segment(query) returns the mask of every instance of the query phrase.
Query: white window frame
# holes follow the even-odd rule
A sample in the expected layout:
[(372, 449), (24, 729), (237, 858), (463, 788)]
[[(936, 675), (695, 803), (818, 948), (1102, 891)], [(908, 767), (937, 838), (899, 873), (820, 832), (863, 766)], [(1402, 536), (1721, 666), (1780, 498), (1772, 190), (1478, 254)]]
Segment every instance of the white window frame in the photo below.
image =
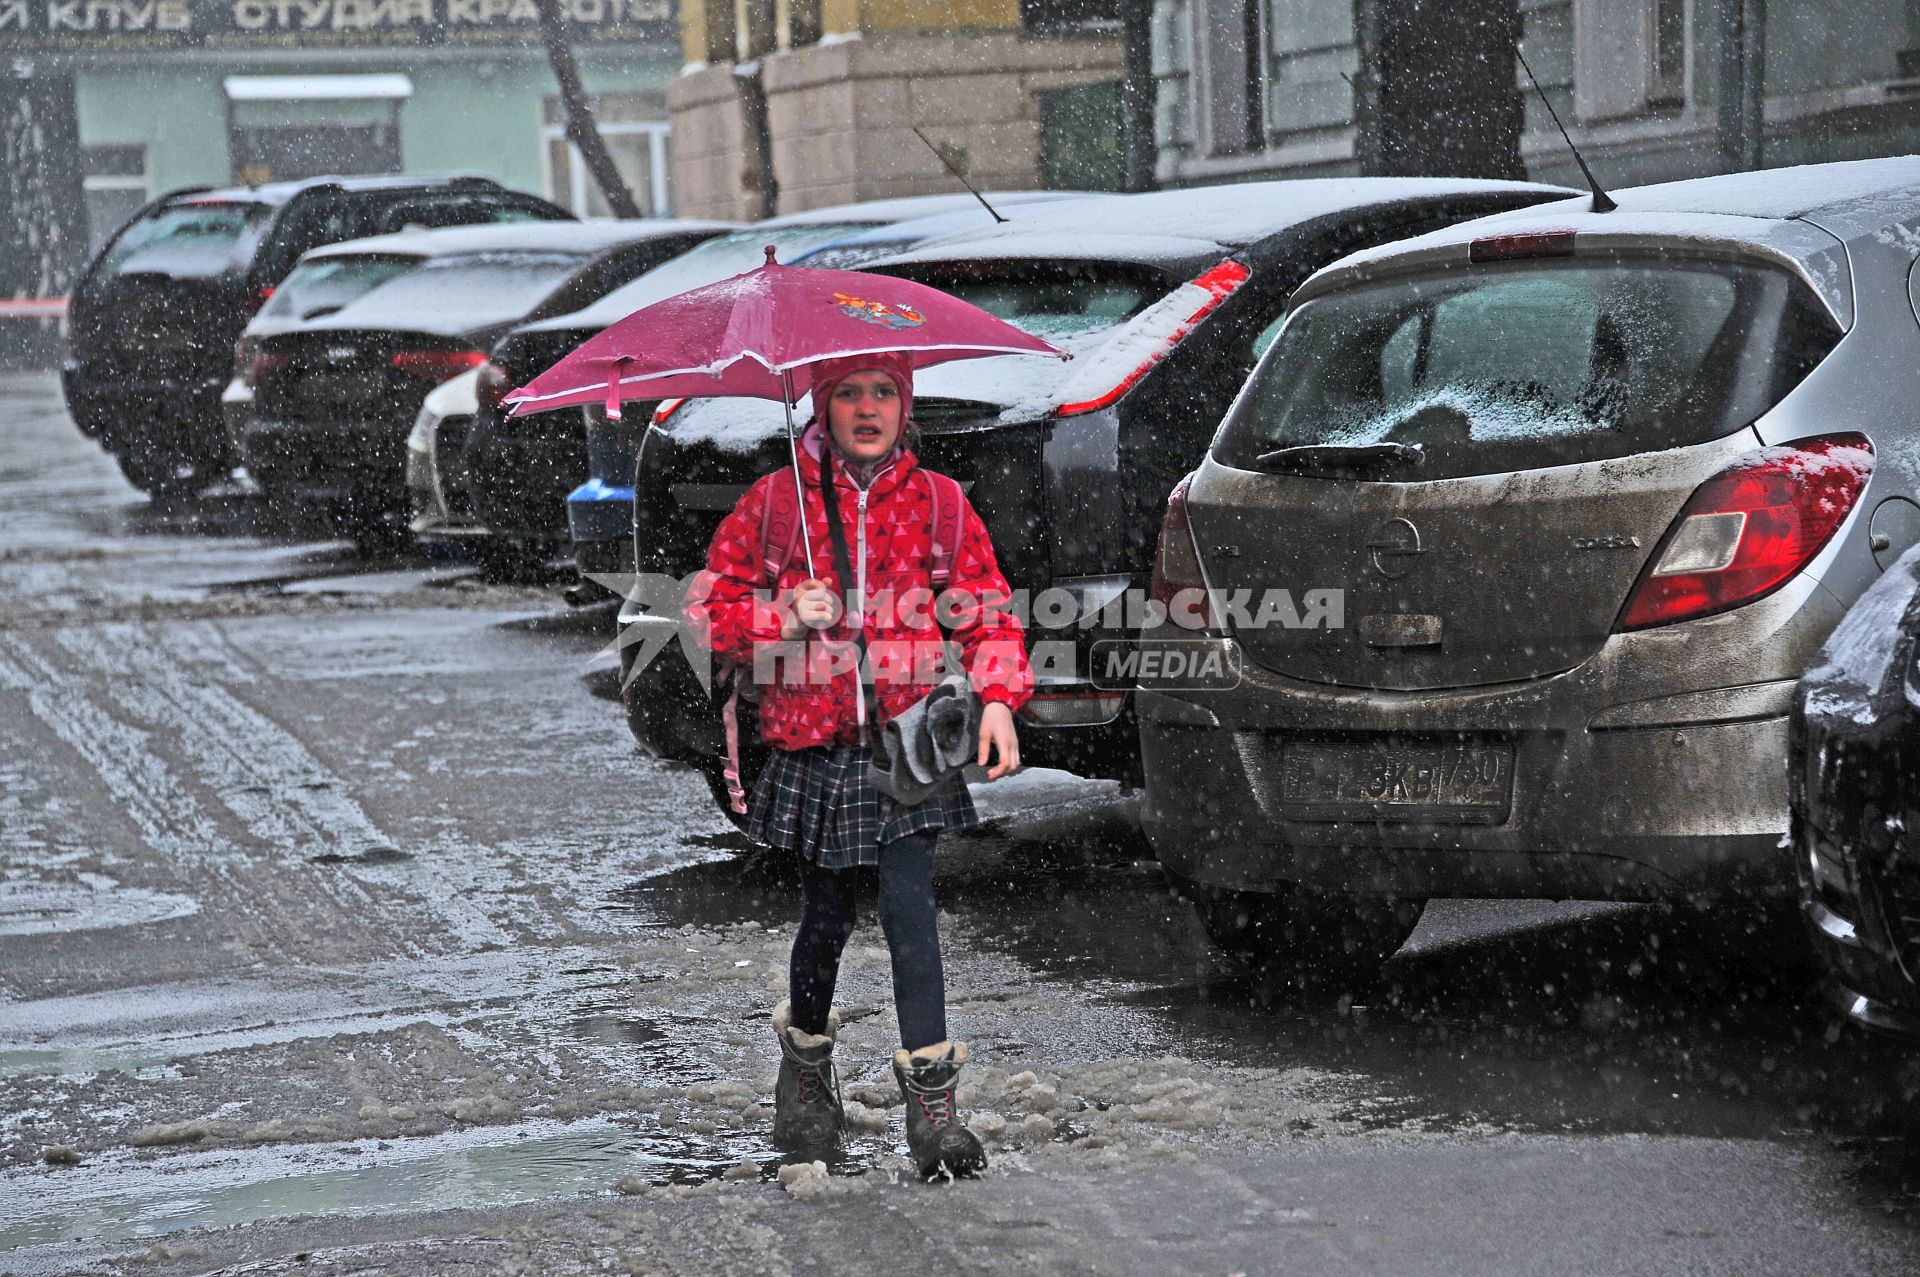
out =
[[(599, 122), (598, 129), (604, 138), (629, 137), (642, 134), (649, 135), (648, 174), (651, 197), (648, 202), (657, 217), (672, 217), (668, 180), (668, 141), (672, 126), (666, 121)], [(566, 193), (568, 208), (577, 216), (588, 216), (590, 175), (579, 147), (567, 141), (569, 187)], [(546, 187), (555, 199), (559, 198), (555, 174), (551, 172), (550, 143), (567, 139), (566, 127), (560, 124), (542, 124), (542, 166), (547, 168)]]

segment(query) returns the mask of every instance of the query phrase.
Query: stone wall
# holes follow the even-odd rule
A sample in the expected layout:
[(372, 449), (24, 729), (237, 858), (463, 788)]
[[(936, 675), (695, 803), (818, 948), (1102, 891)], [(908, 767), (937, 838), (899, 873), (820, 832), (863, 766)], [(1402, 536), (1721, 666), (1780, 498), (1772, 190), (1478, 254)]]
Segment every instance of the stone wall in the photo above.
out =
[[(780, 214), (869, 199), (954, 192), (958, 187), (937, 158), (912, 132), (916, 125), (954, 158), (981, 189), (1032, 189), (1041, 186), (1041, 92), (1121, 78), (1122, 54), (1118, 37), (1027, 37), (1013, 31), (928, 34), (887, 32), (775, 53), (763, 59), (759, 71), (766, 98), (767, 128)], [(757, 163), (742, 92), (720, 81), (740, 82), (729, 68), (705, 68), (681, 77), (671, 94), (677, 208), (687, 216), (757, 216), (753, 183)]]

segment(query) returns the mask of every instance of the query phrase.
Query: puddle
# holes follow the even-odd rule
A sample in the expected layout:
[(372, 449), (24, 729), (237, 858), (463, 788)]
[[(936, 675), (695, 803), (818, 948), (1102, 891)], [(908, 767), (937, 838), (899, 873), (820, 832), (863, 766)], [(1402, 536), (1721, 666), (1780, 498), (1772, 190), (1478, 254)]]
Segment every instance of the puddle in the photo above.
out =
[(508, 1205), (538, 1199), (606, 1191), (624, 1175), (649, 1183), (699, 1182), (712, 1178), (744, 1157), (771, 1162), (778, 1156), (754, 1138), (696, 1143), (635, 1132), (597, 1120), (573, 1123), (536, 1122), (459, 1131), (412, 1140), (176, 1154), (143, 1160), (131, 1154), (94, 1160), (74, 1169), (37, 1167), (0, 1176), (0, 1194), (9, 1201), (8, 1219), (0, 1226), (0, 1248), (53, 1246), (81, 1238), (98, 1243), (127, 1242), (190, 1228), (230, 1226), (300, 1215), (372, 1215)]

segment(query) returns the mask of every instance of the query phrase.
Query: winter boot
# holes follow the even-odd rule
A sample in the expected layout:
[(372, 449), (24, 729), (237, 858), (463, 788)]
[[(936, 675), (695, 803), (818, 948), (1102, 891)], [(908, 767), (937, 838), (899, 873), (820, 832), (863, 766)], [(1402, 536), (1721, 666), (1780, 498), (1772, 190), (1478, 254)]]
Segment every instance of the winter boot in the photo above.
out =
[(839, 1025), (838, 1010), (830, 1010), (825, 1035), (810, 1034), (791, 1025), (790, 1003), (783, 1000), (773, 1012), (773, 1022), (783, 1057), (776, 1082), (773, 1139), (776, 1146), (787, 1151), (817, 1151), (838, 1147), (846, 1124), (832, 1057)]
[(968, 1054), (964, 1042), (943, 1042), (912, 1051), (899, 1050), (894, 1055), (894, 1071), (905, 1100), (907, 1137), (910, 1154), (922, 1178), (931, 1178), (943, 1172), (953, 1177), (971, 1175), (987, 1165), (985, 1151), (976, 1136), (959, 1123), (956, 1102), (959, 1074)]

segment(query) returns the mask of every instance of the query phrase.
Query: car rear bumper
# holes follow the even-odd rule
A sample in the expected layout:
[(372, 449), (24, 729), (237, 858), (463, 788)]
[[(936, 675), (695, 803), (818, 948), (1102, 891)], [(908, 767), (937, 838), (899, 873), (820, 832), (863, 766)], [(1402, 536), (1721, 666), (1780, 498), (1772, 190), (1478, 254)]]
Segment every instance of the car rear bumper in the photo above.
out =
[(221, 394), (229, 379), (223, 375), (155, 375), (109, 365), (67, 363), (62, 369), (63, 393), (71, 417), (84, 435), (98, 439), (111, 451), (123, 451), (135, 447), (176, 452), (189, 457), (225, 455), (229, 446), (222, 415)]
[(293, 422), (252, 417), (241, 431), (241, 457), (251, 476), (273, 499), (326, 507), (349, 506), (369, 512), (396, 514), (406, 509), (404, 430), (393, 422)]
[[(1543, 694), (1538, 684), (1446, 694), (1383, 694), (1294, 683), (1256, 668), (1230, 693), (1136, 693), (1146, 790), (1142, 822), (1171, 872), (1210, 885), (1254, 889), (1292, 880), (1337, 890), (1428, 896), (1488, 895), (1673, 900), (1791, 889), (1791, 868), (1780, 844), (1787, 825), (1785, 771), (1789, 681), (1758, 684), (1719, 699), (1672, 698), (1669, 715), (1638, 708), (1609, 717), (1576, 696)], [(1289, 748), (1322, 742), (1360, 743), (1408, 738), (1512, 745), (1511, 796), (1505, 811), (1468, 824), (1467, 816), (1304, 819), (1282, 799), (1283, 756)]]

